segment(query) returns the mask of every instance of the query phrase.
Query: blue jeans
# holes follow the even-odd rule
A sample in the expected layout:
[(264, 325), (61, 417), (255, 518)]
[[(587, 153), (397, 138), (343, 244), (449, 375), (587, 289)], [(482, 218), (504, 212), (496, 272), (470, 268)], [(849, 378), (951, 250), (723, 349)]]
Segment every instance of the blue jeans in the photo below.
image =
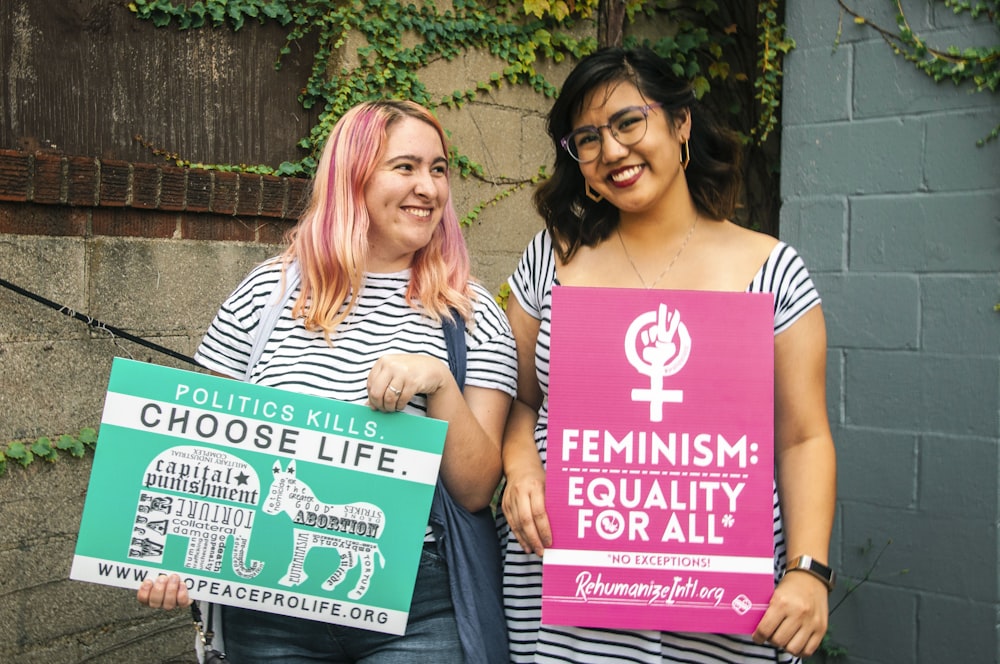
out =
[(454, 611), (450, 596), (448, 573), (444, 560), (438, 554), (435, 543), (424, 545), (421, 557), (405, 635), (395, 635), (228, 606), (222, 606), (223, 635), (227, 656), (236, 664), (314, 664), (321, 662), (332, 664), (410, 664), (422, 662), (438, 664), (461, 663), (462, 657)]

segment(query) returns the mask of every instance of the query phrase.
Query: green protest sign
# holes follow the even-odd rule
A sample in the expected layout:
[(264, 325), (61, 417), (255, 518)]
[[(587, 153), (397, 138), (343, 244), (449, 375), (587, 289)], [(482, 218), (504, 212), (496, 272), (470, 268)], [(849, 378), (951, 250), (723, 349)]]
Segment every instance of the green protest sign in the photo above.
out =
[(73, 579), (133, 589), (161, 572), (178, 572), (196, 599), (398, 634), (404, 632), (447, 426), (445, 422), (401, 413), (382, 413), (363, 406), (118, 358), (114, 361), (71, 574)]

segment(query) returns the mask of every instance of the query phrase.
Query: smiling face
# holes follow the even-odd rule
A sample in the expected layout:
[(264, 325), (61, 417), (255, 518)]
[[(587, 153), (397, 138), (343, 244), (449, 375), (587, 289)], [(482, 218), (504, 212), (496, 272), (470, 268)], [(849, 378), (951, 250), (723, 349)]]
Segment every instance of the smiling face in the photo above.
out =
[[(649, 109), (645, 135), (633, 145), (624, 146), (613, 137), (608, 129), (601, 129), (601, 148), (599, 156), (593, 161), (580, 165), (580, 170), (590, 187), (619, 209), (623, 217), (630, 215), (657, 214), (688, 195), (687, 187), (680, 161), (680, 143), (690, 136), (690, 115), (686, 115), (684, 121), (673, 127), (669, 116), (660, 108)], [(628, 107), (643, 107), (650, 103), (632, 83), (625, 82), (597, 88), (588, 95), (578, 116), (573, 119), (573, 129), (589, 125), (600, 127), (608, 123)]]
[(370, 220), (368, 239), (370, 247), (368, 269), (376, 273), (396, 272), (410, 267), (415, 253), (427, 245), (440, 222), (449, 199), (448, 160), (439, 134), (433, 126), (416, 118), (406, 116), (389, 126), (384, 152), (363, 192)]

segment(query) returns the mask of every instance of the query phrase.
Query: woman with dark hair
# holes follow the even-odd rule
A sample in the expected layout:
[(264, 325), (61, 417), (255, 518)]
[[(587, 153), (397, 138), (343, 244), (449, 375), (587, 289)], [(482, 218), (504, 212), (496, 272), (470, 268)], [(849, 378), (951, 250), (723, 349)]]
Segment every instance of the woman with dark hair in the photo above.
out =
[[(554, 173), (536, 192), (535, 203), (547, 226), (527, 248), (512, 278), (508, 311), (518, 350), (518, 389), (504, 435), (503, 456), (506, 484), (502, 500), (501, 528), (507, 531), (504, 576), (504, 601), (513, 662), (571, 661), (690, 662), (793, 661), (816, 650), (826, 630), (832, 572), (818, 561), (827, 561), (835, 498), (835, 456), (825, 403), (826, 335), (820, 300), (801, 258), (788, 244), (731, 223), (740, 193), (740, 142), (702, 109), (688, 83), (675, 76), (669, 63), (648, 50), (604, 49), (582, 60), (568, 77), (548, 117), (548, 132), (557, 149)], [(775, 591), (754, 635), (682, 634), (644, 630), (626, 631), (548, 625), (541, 622), (541, 555), (554, 544), (545, 503), (545, 479), (552, 286), (572, 286), (774, 293), (775, 448), (774, 539)]]
[[(435, 507), (446, 490), (452, 509), (480, 515), (488, 508), (501, 475), (500, 439), (516, 383), (515, 349), (508, 322), (488, 291), (470, 279), (469, 259), (450, 193), (447, 143), (441, 126), (428, 110), (412, 102), (380, 101), (357, 105), (342, 117), (328, 138), (313, 182), (310, 202), (283, 255), (255, 267), (222, 305), (195, 355), (200, 364), (216, 374), (268, 386), (362, 404), (387, 413), (399, 411), (448, 421)], [(464, 585), (456, 595), (449, 552), (472, 533), (447, 531), (448, 517), (438, 518), (432, 506), (405, 635), (400, 636), (230, 606), (221, 606), (221, 627), (227, 656), (237, 663), (365, 662), (371, 664), (455, 661), (500, 663), (508, 660), (499, 599), (499, 555), (491, 514), (486, 511), (485, 537), (470, 548), (492, 554), (495, 567), (478, 578), (479, 596), (469, 598)], [(187, 589), (176, 574), (145, 582), (137, 594), (141, 604), (169, 609), (190, 604)], [(456, 315), (465, 321), (465, 385), (458, 385), (451, 371), (444, 325)], [(287, 288), (291, 289), (278, 321), (266, 338), (257, 361), (251, 359), (267, 304)], [(291, 265), (302, 275), (298, 283), (288, 284)], [(485, 575), (496, 571), (494, 586)], [(476, 615), (463, 610), (472, 602)]]

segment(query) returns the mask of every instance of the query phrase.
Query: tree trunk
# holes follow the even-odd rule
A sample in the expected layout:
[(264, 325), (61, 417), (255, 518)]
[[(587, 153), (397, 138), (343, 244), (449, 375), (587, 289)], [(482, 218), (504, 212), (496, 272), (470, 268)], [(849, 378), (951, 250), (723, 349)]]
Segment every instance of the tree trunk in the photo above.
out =
[(623, 38), (623, 29), (625, 17), (625, 0), (599, 0), (598, 11), (598, 48), (622, 46)]

